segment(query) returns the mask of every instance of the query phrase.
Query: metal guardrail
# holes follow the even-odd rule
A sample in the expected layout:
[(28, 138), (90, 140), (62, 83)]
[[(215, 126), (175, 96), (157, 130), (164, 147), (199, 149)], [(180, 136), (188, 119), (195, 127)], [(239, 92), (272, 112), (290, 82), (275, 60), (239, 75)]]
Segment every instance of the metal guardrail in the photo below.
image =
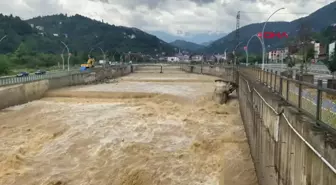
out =
[[(312, 64), (307, 67), (308, 72), (323, 74), (331, 74), (329, 70), (325, 65), (321, 64)], [(287, 64), (278, 64), (274, 63), (276, 64), (264, 64), (264, 68), (268, 69), (272, 69), (281, 72), (287, 70)], [(294, 66), (292, 69), (292, 70), (297, 71), (301, 70), (299, 66)], [(259, 64), (257, 66), (261, 67), (263, 65)]]
[[(43, 75), (31, 75), (20, 77), (10, 77), (0, 78), (0, 87), (6, 86), (19, 84), (31, 82), (36, 81), (49, 79), (63, 77), (72, 75), (76, 74), (85, 73), (90, 73), (90, 71), (86, 71), (82, 72), (78, 70), (67, 71), (55, 72), (50, 72)], [(114, 68), (123, 67), (127, 65), (116, 65), (114, 66), (109, 66), (110, 68)], [(98, 67), (95, 69), (100, 69), (103, 67)]]
[(12, 77), (0, 78), (0, 87), (3, 86), (14, 85), (19, 84), (36, 81), (48, 79), (60, 77), (67, 76), (80, 73), (79, 71), (63, 71), (61, 72), (50, 72), (43, 75), (31, 75), (20, 77)]
[(253, 67), (248, 69), (253, 71), (249, 75), (254, 75), (261, 83), (270, 89), (275, 93), (279, 95), (289, 104), (297, 108), (306, 115), (317, 121), (317, 123), (323, 127), (336, 133), (336, 90), (323, 87), (322, 84), (322, 80), (318, 80), (318, 85), (302, 81), (302, 76), (300, 80), (296, 80), (289, 77), (282, 76), (277, 73), (267, 69), (262, 71), (260, 68)]

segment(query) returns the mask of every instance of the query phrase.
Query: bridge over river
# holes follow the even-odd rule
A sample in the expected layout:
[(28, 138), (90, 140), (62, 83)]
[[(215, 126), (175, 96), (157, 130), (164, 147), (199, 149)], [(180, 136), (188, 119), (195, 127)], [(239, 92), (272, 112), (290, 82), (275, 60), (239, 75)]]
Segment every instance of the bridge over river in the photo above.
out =
[[(0, 105), (0, 127), (0, 184), (9, 185), (90, 185), (202, 185), (303, 185), (307, 184), (334, 185), (336, 181), (335, 169), (336, 159), (332, 133), (325, 128), (315, 127), (318, 131), (309, 131), (310, 127), (301, 126), (302, 122), (294, 108), (287, 105), (280, 110), (278, 104), (282, 99), (270, 95), (268, 89), (251, 79), (256, 70), (242, 69), (239, 73), (231, 68), (189, 66), (185, 65), (181, 66), (139, 65), (108, 69), (100, 69), (93, 72), (40, 80), (0, 88), (0, 98), (4, 100)], [(218, 105), (212, 99), (214, 88), (214, 80), (220, 78), (229, 79), (239, 84), (239, 89), (231, 95), (228, 104)], [(314, 125), (310, 118), (304, 118), (309, 124)]]

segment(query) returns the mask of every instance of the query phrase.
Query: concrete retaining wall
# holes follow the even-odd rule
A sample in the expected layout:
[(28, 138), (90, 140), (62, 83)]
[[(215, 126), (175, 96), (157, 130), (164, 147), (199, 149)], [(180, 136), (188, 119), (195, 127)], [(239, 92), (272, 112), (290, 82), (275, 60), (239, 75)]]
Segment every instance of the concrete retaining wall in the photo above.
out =
[(48, 90), (60, 88), (68, 86), (87, 84), (101, 81), (106, 79), (118, 77), (129, 74), (131, 71), (131, 66), (124, 66), (126, 67), (109, 68), (105, 68), (95, 69), (89, 73), (84, 73), (72, 74), (68, 76), (58, 77), (53, 78), (45, 80), (36, 81), (27, 83), (4, 87), (0, 87), (0, 110), (8, 107), (21, 104), (26, 103), (30, 101), (42, 98)]
[(212, 67), (206, 66), (200, 67), (202, 66), (196, 66), (184, 65), (180, 67), (183, 71), (193, 73), (210, 75), (219, 77), (229, 81), (234, 81), (235, 77), (235, 73), (234, 72), (230, 66), (220, 67)]
[[(336, 136), (331, 132), (322, 128), (313, 120), (305, 116), (295, 108), (285, 104), (280, 97), (273, 93), (268, 89), (252, 79), (243, 72), (238, 75), (233, 76), (239, 85), (238, 93), (241, 115), (249, 142), (251, 154), (255, 165), (260, 185), (332, 185), (336, 184)], [(182, 70), (190, 71), (190, 66), (184, 66)], [(218, 76), (218, 72), (216, 73), (208, 71), (207, 74)], [(228, 68), (219, 71), (223, 73), (230, 72)], [(199, 73), (201, 67), (197, 66), (195, 71)]]

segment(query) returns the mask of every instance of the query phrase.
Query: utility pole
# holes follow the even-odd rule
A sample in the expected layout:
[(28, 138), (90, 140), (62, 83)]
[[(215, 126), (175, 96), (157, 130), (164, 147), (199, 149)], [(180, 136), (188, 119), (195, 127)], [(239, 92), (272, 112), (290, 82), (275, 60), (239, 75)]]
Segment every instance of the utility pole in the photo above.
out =
[(238, 44), (240, 35), (239, 33), (240, 25), (240, 11), (237, 12), (236, 21), (236, 25), (235, 38), (236, 44)]

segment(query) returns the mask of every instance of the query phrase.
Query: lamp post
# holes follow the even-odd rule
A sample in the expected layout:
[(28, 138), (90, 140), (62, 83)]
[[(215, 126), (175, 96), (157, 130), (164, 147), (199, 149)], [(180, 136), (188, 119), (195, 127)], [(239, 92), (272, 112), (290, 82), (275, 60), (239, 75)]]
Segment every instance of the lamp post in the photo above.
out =
[(62, 61), (63, 67), (63, 71), (65, 69), (64, 62), (64, 49), (65, 51), (66, 47), (64, 47), (61, 54)]
[(0, 39), (0, 42), (8, 36), (6, 35), (4, 36)]
[(239, 42), (236, 46), (234, 50), (233, 49), (234, 61), (234, 65), (236, 65), (236, 57), (237, 59), (235, 52), (238, 47), (238, 46), (242, 44), (242, 42)]
[(270, 15), (264, 24), (261, 35), (262, 41), (262, 54), (263, 52), (262, 57), (262, 70), (264, 70), (265, 54), (266, 54), (265, 52), (266, 48), (265, 50), (264, 36), (263, 38), (265, 28), (267, 23), (272, 16), (279, 11), (284, 9), (286, 8), (280, 8), (278, 9)]
[(102, 48), (98, 47), (101, 51), (103, 55), (104, 60), (106, 63), (106, 55)]
[(71, 54), (69, 49), (67, 45), (62, 41), (60, 42), (66, 47), (68, 54), (67, 63), (68, 61), (68, 71), (70, 71), (70, 66), (69, 65), (70, 61), (69, 63), (71, 55)]
[(100, 47), (98, 47), (101, 51), (103, 55), (105, 67), (106, 67), (106, 63), (107, 63), (106, 59), (106, 55), (102, 48)]
[[(227, 52), (228, 48), (227, 47), (224, 51), (224, 59), (227, 60)], [(223, 64), (224, 66), (224, 62), (223, 60)]]
[(259, 38), (257, 34), (255, 34), (251, 36), (247, 43), (245, 51), (246, 53), (246, 66), (247, 66), (249, 61), (248, 60), (249, 55), (248, 54), (248, 48), (249, 44), (252, 39), (252, 38), (257, 37), (261, 44), (262, 46), (263, 44), (263, 43), (260, 37)]
[(89, 57), (91, 57), (91, 53), (94, 49), (95, 48), (91, 48), (89, 52)]

